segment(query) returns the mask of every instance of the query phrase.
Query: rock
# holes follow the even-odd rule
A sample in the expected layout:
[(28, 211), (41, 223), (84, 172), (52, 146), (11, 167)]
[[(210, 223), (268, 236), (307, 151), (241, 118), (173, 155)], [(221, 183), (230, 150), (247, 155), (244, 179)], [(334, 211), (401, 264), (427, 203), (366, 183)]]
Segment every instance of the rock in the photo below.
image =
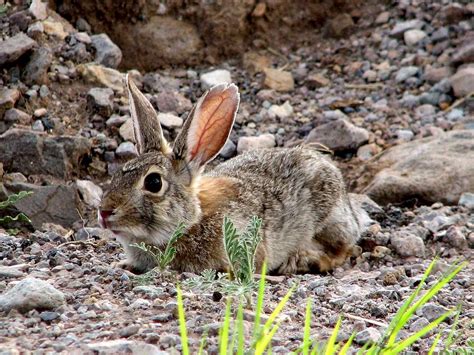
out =
[(424, 104), (422, 105), (421, 105), (415, 109), (415, 116), (421, 119), (426, 118), (432, 116), (436, 113), (436, 109), (433, 105), (429, 104)]
[(223, 83), (230, 84), (232, 81), (230, 72), (227, 70), (222, 69), (218, 69), (213, 71), (205, 73), (200, 76), (201, 86), (205, 89), (207, 90), (216, 85), (222, 84)]
[(376, 343), (380, 340), (381, 336), (381, 334), (377, 329), (372, 327), (369, 327), (365, 329), (358, 333), (354, 339), (357, 344), (362, 345), (363, 345), (370, 342), (371, 343)]
[(21, 277), (25, 275), (23, 271), (21, 270), (24, 270), (26, 265), (24, 264), (20, 264), (22, 265), (4, 266), (0, 265), (0, 279), (9, 278), (16, 278)]
[(13, 108), (6, 111), (4, 116), (4, 120), (9, 123), (14, 123), (22, 125), (29, 125), (31, 122), (31, 115), (27, 114), (27, 113), (17, 109)]
[(446, 234), (443, 239), (444, 240), (452, 246), (458, 249), (462, 250), (466, 248), (468, 246), (466, 238), (458, 226), (452, 225), (447, 229)]
[(140, 329), (140, 326), (135, 324), (136, 325), (131, 325), (126, 327), (119, 330), (119, 336), (122, 337), (127, 338), (136, 334), (137, 334)]
[(53, 185), (41, 186), (25, 183), (5, 183), (6, 188), (14, 193), (24, 190), (33, 192), (33, 194), (15, 203), (15, 208), (21, 212), (25, 213), (30, 218), (35, 229), (40, 229), (43, 223), (51, 223), (58, 224), (66, 228), (71, 227), (75, 221), (80, 220), (80, 216), (77, 210), (77, 206), (76, 191), (73, 187), (64, 185)]
[(14, 36), (0, 42), (0, 67), (8, 63), (12, 63), (16, 61), (24, 54), (32, 49), (32, 48), (37, 46), (37, 42), (32, 39), (23, 33), (21, 32)]
[(390, 12), (386, 11), (385, 11), (381, 13), (376, 17), (375, 23), (379, 25), (384, 24), (388, 22), (390, 18)]
[(473, 92), (474, 92), (474, 67), (469, 67), (458, 70), (456, 74), (449, 79), (456, 97), (463, 97)]
[(434, 43), (443, 41), (447, 39), (449, 39), (449, 32), (448, 28), (444, 27), (442, 27), (432, 33), (430, 37), (432, 42), (434, 42)]
[(424, 80), (431, 84), (435, 84), (443, 79), (450, 77), (453, 73), (453, 69), (450, 67), (442, 67), (436, 68), (430, 67), (426, 69), (425, 69), (423, 77)]
[(170, 129), (180, 128), (183, 124), (183, 119), (178, 116), (174, 115), (170, 113), (158, 113), (158, 118), (162, 126), (163, 126)]
[(96, 113), (104, 117), (108, 117), (112, 114), (113, 108), (113, 101), (112, 101), (114, 93), (112, 89), (108, 88), (93, 88), (88, 91), (87, 96), (87, 104), (88, 108), (92, 113)]
[(430, 323), (426, 318), (422, 317), (420, 317), (411, 324), (409, 330), (414, 333), (420, 331)]
[(453, 121), (453, 122), (461, 120), (464, 116), (464, 112), (462, 109), (454, 108), (446, 115), (446, 117), (449, 121)]
[(364, 77), (362, 78), (368, 81), (366, 82), (375, 82), (377, 79), (377, 72), (373, 70), (368, 70), (366, 71), (365, 71), (362, 77)]
[(32, 128), (32, 130), (36, 132), (44, 132), (45, 130), (45, 128), (41, 120), (37, 120), (33, 123)]
[(48, 17), (47, 8), (47, 3), (44, 3), (40, 0), (32, 0), (31, 4), (28, 10), (37, 20), (44, 20)]
[(348, 34), (352, 30), (354, 26), (354, 22), (351, 16), (346, 13), (342, 13), (333, 18), (328, 21), (326, 29), (329, 35), (333, 37), (339, 38), (344, 36)]
[(407, 31), (415, 29), (421, 29), (425, 24), (423, 21), (416, 19), (412, 20), (406, 21), (405, 22), (397, 23), (390, 33), (390, 36), (401, 38), (404, 34)]
[(403, 230), (399, 231), (395, 231), (391, 236), (390, 241), (393, 247), (398, 254), (403, 257), (415, 256), (420, 257), (425, 257), (425, 246), (423, 241), (420, 237), (410, 233), (409, 231)]
[(264, 134), (254, 137), (240, 137), (237, 144), (237, 151), (239, 154), (246, 151), (259, 149), (270, 148), (275, 147), (276, 143), (274, 135), (270, 134)]
[(60, 314), (56, 312), (46, 311), (42, 311), (44, 312), (41, 312), (39, 316), (40, 316), (41, 320), (45, 321), (46, 322), (50, 322), (58, 318), (59, 318)]
[(129, 119), (130, 119), (130, 116), (126, 115), (121, 116), (116, 114), (113, 114), (106, 122), (106, 126), (109, 127), (119, 127), (123, 124)]
[(48, 83), (48, 76), (47, 74), (53, 59), (53, 55), (50, 49), (46, 47), (41, 47), (34, 52), (24, 70), (22, 76), (25, 83), (29, 85), (36, 84), (40, 85)]
[(264, 70), (265, 76), (264, 83), (265, 87), (278, 91), (290, 91), (294, 90), (294, 80), (292, 74), (288, 72), (276, 69), (267, 68)]
[(79, 170), (80, 161), (85, 155), (89, 154), (90, 146), (88, 139), (81, 137), (63, 136), (55, 137), (27, 130), (14, 128), (7, 131), (0, 136), (0, 160), (3, 163), (5, 170), (10, 171), (20, 172), (26, 175), (35, 175), (40, 174), (51, 175), (59, 178), (66, 179)]
[(119, 47), (109, 38), (107, 34), (103, 33), (102, 34), (94, 35), (90, 37), (92, 44), (96, 51), (95, 62), (102, 65), (106, 67), (114, 68), (114, 69), (118, 67), (122, 59), (122, 53)]
[(97, 208), (99, 207), (103, 192), (102, 189), (91, 181), (87, 180), (76, 180), (76, 186), (78, 190), (80, 195), (86, 204), (93, 208)]
[(234, 156), (236, 155), (237, 148), (233, 141), (229, 139), (228, 139), (225, 144), (221, 151), (220, 151), (219, 155), (225, 159), (229, 159)]
[(403, 67), (399, 69), (396, 75), (395, 79), (398, 83), (406, 81), (407, 79), (416, 75), (419, 73), (419, 68), (415, 66), (406, 66), (408, 67)]
[(15, 104), (20, 97), (21, 94), (19, 90), (15, 89), (1, 88), (0, 91), (0, 117), (2, 117), (5, 111), (10, 109), (14, 107)]
[(115, 340), (111, 340), (105, 341), (100, 342), (90, 343), (85, 346), (88, 351), (104, 355), (123, 354), (131, 354), (154, 355), (168, 355), (168, 352), (161, 351), (157, 346), (143, 342), (128, 340), (120, 339)]
[(44, 31), (44, 27), (42, 23), (40, 22), (35, 22), (29, 26), (27, 30), (27, 34), (30, 38), (37, 39)]
[(396, 133), (398, 139), (402, 141), (407, 141), (405, 142), (411, 141), (414, 137), (414, 132), (408, 129), (403, 129), (405, 130), (397, 130)]
[(270, 115), (275, 116), (281, 119), (285, 119), (289, 117), (293, 114), (293, 108), (288, 100), (282, 105), (272, 105), (269, 109), (268, 111)]
[(120, 126), (119, 133), (122, 138), (126, 141), (130, 141), (131, 142), (136, 143), (133, 125), (133, 121), (130, 117), (125, 123)]
[(39, 108), (34, 111), (33, 115), (37, 118), (41, 118), (47, 115), (48, 111), (47, 109), (43, 107), (44, 108)]
[(310, 74), (306, 79), (306, 83), (311, 89), (327, 86), (330, 84), (330, 80), (328, 79), (324, 76), (320, 74)]
[(459, 22), (465, 19), (469, 19), (470, 17), (474, 16), (474, 13), (467, 8), (458, 3), (454, 2), (449, 4), (442, 7), (436, 15), (436, 17), (440, 19), (443, 24), (454, 24)]
[(101, 65), (92, 64), (91, 62), (86, 64), (82, 64), (77, 67), (77, 71), (80, 73), (84, 80), (90, 83), (103, 85), (104, 86), (110, 88), (116, 92), (123, 93), (124, 89), (123, 84), (123, 74), (116, 70), (111, 68), (107, 68)]
[(357, 149), (357, 156), (360, 160), (365, 161), (369, 160), (371, 158), (380, 152), (381, 150), (376, 144), (373, 143), (369, 144), (363, 145)]
[(4, 292), (0, 297), (0, 309), (6, 312), (15, 309), (21, 312), (27, 312), (33, 309), (40, 310), (51, 310), (57, 308), (66, 302), (64, 294), (45, 281), (34, 278), (28, 277), (15, 285), (10, 289)]
[(367, 168), (373, 171), (379, 171), (368, 186), (363, 191), (377, 202), (382, 204), (402, 202), (414, 198), (418, 199), (419, 203), (428, 203), (441, 202), (447, 204), (457, 204), (461, 194), (467, 191), (474, 191), (474, 131), (468, 130), (459, 130), (439, 134), (438, 136), (422, 139), (399, 145), (389, 149), (371, 163)]
[[(155, 70), (165, 65), (179, 65), (193, 62), (202, 46), (202, 41), (195, 27), (188, 22), (175, 19), (170, 16), (152, 16), (146, 21), (140, 21), (124, 26), (120, 32), (120, 36), (112, 37), (115, 42), (123, 51), (124, 56), (122, 65), (125, 67), (133, 67), (147, 72)], [(147, 44), (145, 47), (143, 43)]]
[(427, 303), (421, 308), (421, 312), (426, 319), (430, 322), (434, 321), (449, 311), (449, 310), (443, 307), (433, 303)]
[(464, 192), (461, 196), (459, 200), (458, 204), (474, 210), (474, 193)]
[(60, 40), (64, 40), (68, 35), (68, 33), (64, 28), (63, 24), (50, 16), (50, 17), (43, 21), (44, 31), (44, 32), (50, 36), (59, 38)]
[(427, 35), (424, 31), (416, 29), (411, 29), (413, 30), (409, 30), (404, 33), (404, 38), (405, 44), (409, 46), (413, 46), (417, 44), (427, 36)]
[(455, 64), (469, 63), (473, 63), (474, 61), (474, 43), (472, 42), (464, 45), (456, 49), (452, 56), (452, 62)]
[(267, 56), (258, 54), (259, 53), (253, 52), (246, 52), (243, 56), (243, 60), (242, 58), (244, 68), (252, 74), (263, 72), (265, 68), (267, 68), (271, 66), (271, 60)]
[(348, 121), (343, 119), (338, 119), (338, 120), (324, 124), (313, 129), (306, 138), (306, 143), (320, 143), (335, 151), (344, 151), (355, 150), (363, 144), (367, 142), (369, 138), (369, 132), (363, 128), (359, 128)]
[(134, 158), (138, 156), (138, 152), (134, 144), (130, 142), (122, 142), (117, 148), (115, 151), (117, 157), (124, 159), (129, 159)]
[(163, 90), (151, 98), (151, 103), (158, 108), (158, 111), (163, 113), (170, 112), (176, 113), (180, 115), (192, 109), (192, 105), (191, 101), (178, 92), (165, 90), (164, 92)]

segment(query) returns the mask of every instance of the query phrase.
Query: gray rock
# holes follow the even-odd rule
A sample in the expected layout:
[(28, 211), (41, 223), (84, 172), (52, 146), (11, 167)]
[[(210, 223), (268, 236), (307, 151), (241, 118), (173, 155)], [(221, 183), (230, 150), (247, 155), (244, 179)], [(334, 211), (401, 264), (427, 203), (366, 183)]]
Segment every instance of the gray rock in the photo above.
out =
[(403, 129), (405, 130), (397, 130), (396, 133), (398, 139), (406, 142), (411, 141), (414, 137), (414, 132), (408, 129)]
[(45, 128), (42, 121), (39, 118), (37, 121), (36, 119), (32, 126), (32, 130), (36, 132), (44, 132), (45, 130)]
[(446, 118), (450, 121), (456, 122), (457, 121), (461, 120), (464, 116), (464, 112), (462, 109), (454, 108), (446, 115)]
[(85, 227), (78, 230), (75, 236), (75, 240), (100, 239), (105, 238), (108, 232), (101, 228)]
[(92, 44), (96, 51), (95, 61), (98, 63), (111, 68), (117, 68), (122, 60), (122, 53), (119, 47), (109, 38), (107, 34), (103, 33), (102, 34), (94, 35), (90, 37)]
[(471, 40), (471, 42), (461, 46), (461, 47), (457, 48), (455, 52), (452, 56), (452, 62), (456, 64), (469, 63), (473, 63), (474, 61), (474, 44)]
[(126, 327), (119, 330), (119, 336), (122, 337), (127, 338), (136, 334), (137, 334), (140, 329), (140, 326), (135, 324), (134, 325), (130, 325)]
[(13, 128), (0, 135), (0, 160), (3, 163), (5, 170), (20, 172), (26, 175), (34, 175), (43, 174), (65, 179), (71, 176), (73, 171), (77, 173), (80, 163), (80, 159), (89, 153), (90, 149), (90, 145), (89, 140), (83, 137), (61, 136), (55, 137), (28, 130)]
[(25, 275), (23, 271), (27, 265), (23, 264), (20, 265), (6, 266), (4, 266), (0, 265), (0, 279), (7, 278), (16, 278), (21, 277)]
[(30, 59), (23, 72), (22, 76), (25, 83), (29, 85), (36, 84), (40, 85), (48, 83), (48, 76), (47, 74), (53, 59), (53, 55), (50, 49), (46, 47), (41, 47), (35, 50)]
[(124, 159), (128, 159), (137, 157), (138, 156), (138, 152), (135, 146), (132, 142), (123, 142), (119, 145), (115, 151), (117, 157)]
[(416, 75), (419, 73), (419, 68), (415, 66), (406, 66), (408, 67), (403, 67), (399, 69), (397, 73), (395, 78), (396, 82), (400, 83), (406, 81), (407, 79)]
[(473, 92), (474, 92), (474, 67), (465, 67), (467, 68), (460, 69), (455, 75), (450, 78), (450, 82), (452, 86), (454, 93), (456, 97), (463, 97)]
[(19, 90), (17, 89), (0, 88), (0, 117), (2, 117), (5, 111), (14, 107), (15, 104), (20, 97), (21, 94)]
[(425, 317), (421, 317), (416, 320), (410, 325), (410, 331), (413, 332), (418, 332), (430, 323)]
[(162, 287), (150, 286), (137, 286), (133, 288), (133, 292), (140, 294), (144, 294), (152, 298), (156, 298), (164, 294), (164, 290)]
[(433, 42), (438, 42), (443, 41), (449, 38), (449, 31), (447, 27), (442, 27), (432, 33), (430, 37)]
[(420, 237), (410, 233), (406, 230), (400, 230), (402, 231), (397, 231), (392, 234), (390, 241), (393, 247), (398, 254), (403, 257), (415, 256), (420, 257), (425, 257), (425, 246), (423, 241)]
[(427, 35), (424, 31), (417, 29), (411, 29), (413, 30), (409, 30), (404, 33), (404, 39), (405, 43), (409, 46), (413, 46), (417, 44), (423, 40)]
[(458, 130), (439, 134), (433, 137), (417, 140), (390, 148), (372, 162), (368, 168), (374, 171), (379, 171), (371, 182), (363, 191), (377, 202), (383, 204), (400, 202), (415, 198), (426, 203), (441, 202), (447, 204), (457, 204), (460, 197), (465, 191), (474, 191), (474, 130)]
[(424, 25), (425, 24), (422, 20), (414, 19), (416, 20), (411, 20), (403, 22), (397, 23), (390, 33), (390, 35), (394, 37), (401, 38), (404, 34), (407, 31), (415, 29), (421, 29)]
[(23, 33), (21, 32), (14, 36), (5, 40), (0, 43), (0, 65), (2, 66), (8, 63), (12, 63), (19, 59), (21, 56), (30, 50), (37, 45), (36, 41), (35, 41)]
[(153, 105), (157, 107), (159, 112), (163, 112), (164, 113), (169, 112), (173, 112), (181, 115), (182, 114), (192, 109), (192, 105), (191, 101), (178, 92), (171, 90), (172, 91), (166, 90), (160, 92), (152, 97), (150, 101), (151, 101)]
[(30, 38), (37, 39), (44, 31), (44, 27), (42, 23), (38, 21), (30, 25), (27, 30), (27, 34)]
[(456, 248), (461, 250), (466, 248), (468, 245), (467, 240), (464, 234), (461, 230), (459, 226), (451, 225), (446, 232), (446, 233), (443, 239), (452, 246)]
[(17, 109), (13, 108), (6, 111), (4, 116), (4, 120), (7, 122), (11, 123), (15, 123), (23, 125), (29, 125), (31, 122), (31, 115), (27, 114), (27, 113)]
[(200, 76), (201, 85), (204, 89), (208, 89), (216, 85), (224, 83), (229, 84), (232, 82), (230, 71), (222, 69), (218, 69), (210, 72), (205, 73)]
[(168, 352), (161, 351), (157, 346), (143, 342), (128, 340), (120, 339), (115, 340), (111, 340), (99, 342), (91, 343), (85, 345), (86, 349), (93, 352), (104, 355), (121, 354), (130, 354), (153, 355), (168, 355)]
[(106, 126), (109, 127), (119, 127), (123, 124), (129, 119), (130, 119), (130, 116), (126, 115), (121, 116), (116, 114), (113, 114), (106, 122)]
[(75, 188), (71, 186), (61, 185), (55, 185), (41, 186), (25, 183), (5, 183), (7, 190), (13, 193), (17, 193), (22, 190), (34, 192), (33, 194), (20, 200), (14, 205), (17, 210), (24, 213), (30, 218), (35, 229), (40, 229), (44, 223), (51, 223), (58, 224), (64, 227), (68, 228), (72, 226), (74, 222), (80, 220), (80, 216), (77, 210), (78, 202)]
[(466, 192), (465, 192), (460, 196), (458, 204), (466, 207), (470, 209), (474, 209), (474, 193)]
[(366, 129), (358, 127), (346, 120), (342, 119), (337, 120), (317, 127), (311, 131), (306, 139), (306, 143), (320, 143), (335, 151), (344, 151), (355, 150), (369, 140), (369, 133)]
[(51, 310), (56, 308), (65, 303), (65, 298), (64, 294), (45, 281), (30, 277), (21, 281), (5, 292), (0, 297), (0, 309), (6, 312), (10, 311), (12, 309), (16, 309), (21, 312), (27, 312), (33, 309), (40, 310)]
[(450, 77), (453, 73), (453, 71), (451, 67), (449, 67), (445, 66), (445, 67), (434, 68), (432, 67), (426, 68), (423, 77), (424, 80), (431, 84), (434, 84), (442, 80)]
[(240, 137), (237, 144), (237, 151), (239, 154), (246, 151), (258, 149), (270, 148), (275, 147), (276, 143), (274, 135), (270, 134), (261, 134), (263, 135), (252, 137)]
[(97, 208), (99, 207), (103, 192), (102, 189), (93, 182), (88, 180), (76, 180), (76, 186), (78, 190), (80, 195), (86, 204), (93, 208)]
[(448, 309), (433, 303), (427, 303), (422, 307), (421, 312), (426, 319), (430, 322), (431, 322), (437, 319), (448, 311)]
[(122, 138), (126, 141), (130, 141), (131, 142), (136, 143), (133, 125), (133, 121), (130, 117), (125, 123), (120, 126), (119, 133)]
[(423, 104), (415, 109), (415, 116), (419, 118), (431, 117), (432, 116), (436, 113), (436, 109), (433, 105), (429, 104)]
[(228, 159), (236, 155), (237, 148), (233, 141), (229, 139), (228, 139), (225, 144), (221, 151), (220, 151), (219, 155), (225, 159)]
[(48, 16), (47, 7), (47, 3), (43, 2), (41, 1), (43, 0), (32, 0), (31, 4), (28, 10), (37, 20), (45, 20)]
[(375, 343), (379, 341), (381, 337), (381, 333), (377, 329), (372, 327), (369, 327), (365, 329), (358, 333), (354, 339), (357, 344), (363, 345), (370, 342), (371, 343)]
[(183, 124), (183, 119), (180, 117), (170, 113), (158, 113), (158, 118), (162, 126), (163, 126), (170, 129), (180, 128)]
[(93, 88), (88, 91), (87, 96), (87, 101), (88, 109), (93, 113), (97, 113), (104, 117), (108, 117), (112, 114), (113, 108), (113, 97), (114, 93), (112, 89), (108, 88)]

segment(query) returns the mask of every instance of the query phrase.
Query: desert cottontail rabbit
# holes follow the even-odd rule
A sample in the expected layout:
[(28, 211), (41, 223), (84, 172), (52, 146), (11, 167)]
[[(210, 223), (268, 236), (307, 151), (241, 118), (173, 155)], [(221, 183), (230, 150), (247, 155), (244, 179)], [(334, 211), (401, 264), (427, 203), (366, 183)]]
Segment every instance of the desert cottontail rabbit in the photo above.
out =
[(257, 251), (257, 269), (266, 260), (269, 271), (275, 273), (297, 273), (327, 271), (343, 263), (359, 237), (361, 228), (358, 216), (348, 198), (340, 171), (324, 156), (315, 150), (306, 148), (274, 149), (250, 151), (229, 160), (207, 173), (203, 173), (204, 166), (218, 154), (228, 139), (239, 104), (239, 94), (236, 85), (217, 85), (201, 96), (172, 146), (165, 140), (156, 111), (127, 75), (126, 81), (139, 157), (128, 162), (113, 176), (110, 187), (104, 195), (99, 212), (99, 218), (103, 226), (113, 231), (123, 246), (128, 257), (121, 265), (135, 272), (143, 272), (155, 266), (149, 255), (130, 244), (142, 242), (163, 248), (178, 224), (183, 221), (187, 228), (186, 233), (177, 243), (177, 253), (171, 267), (181, 271), (199, 272), (205, 269), (226, 270), (228, 265), (223, 245), (222, 231), (223, 217), (228, 216), (241, 231), (255, 214), (262, 219), (262, 240)]

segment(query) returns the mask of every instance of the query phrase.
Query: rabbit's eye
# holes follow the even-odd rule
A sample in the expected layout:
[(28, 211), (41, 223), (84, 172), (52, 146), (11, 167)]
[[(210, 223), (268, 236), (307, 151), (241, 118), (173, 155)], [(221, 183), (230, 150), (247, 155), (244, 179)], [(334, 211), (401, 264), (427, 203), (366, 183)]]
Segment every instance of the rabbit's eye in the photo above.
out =
[(161, 190), (162, 186), (162, 180), (160, 174), (156, 173), (149, 173), (151, 174), (147, 175), (144, 181), (144, 186), (145, 190), (146, 190), (153, 193), (157, 193)]

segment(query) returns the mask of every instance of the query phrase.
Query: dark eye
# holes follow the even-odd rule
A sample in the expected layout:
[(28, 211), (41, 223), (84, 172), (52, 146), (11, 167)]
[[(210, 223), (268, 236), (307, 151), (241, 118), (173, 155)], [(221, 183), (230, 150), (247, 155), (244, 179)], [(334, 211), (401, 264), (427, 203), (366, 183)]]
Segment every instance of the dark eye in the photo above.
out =
[(151, 174), (147, 175), (144, 181), (144, 189), (153, 193), (157, 193), (161, 190), (162, 186), (162, 182), (160, 174), (156, 173), (149, 173)]

